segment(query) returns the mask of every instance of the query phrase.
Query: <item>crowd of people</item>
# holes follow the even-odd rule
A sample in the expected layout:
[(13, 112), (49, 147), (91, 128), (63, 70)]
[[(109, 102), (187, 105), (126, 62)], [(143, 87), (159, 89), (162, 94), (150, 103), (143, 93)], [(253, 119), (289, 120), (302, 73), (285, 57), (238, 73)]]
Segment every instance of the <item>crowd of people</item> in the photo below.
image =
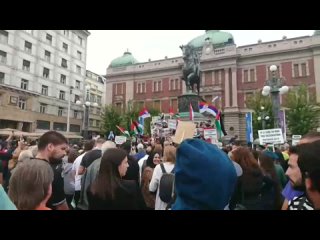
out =
[(217, 146), (200, 139), (187, 139), (179, 144), (174, 143), (170, 138), (165, 141), (150, 138), (148, 142), (139, 141), (132, 143), (128, 141), (117, 146), (115, 142), (101, 138), (86, 141), (81, 144), (69, 145), (67, 140), (61, 133), (50, 131), (45, 133), (34, 144), (26, 144), (21, 138), (14, 147), (11, 135), (0, 143), (0, 209), (37, 210), (153, 210), (299, 210), (320, 209), (320, 133), (312, 133), (305, 135), (297, 146), (282, 145), (272, 151), (262, 145), (254, 148), (239, 145), (239, 141), (234, 141), (221, 149)]

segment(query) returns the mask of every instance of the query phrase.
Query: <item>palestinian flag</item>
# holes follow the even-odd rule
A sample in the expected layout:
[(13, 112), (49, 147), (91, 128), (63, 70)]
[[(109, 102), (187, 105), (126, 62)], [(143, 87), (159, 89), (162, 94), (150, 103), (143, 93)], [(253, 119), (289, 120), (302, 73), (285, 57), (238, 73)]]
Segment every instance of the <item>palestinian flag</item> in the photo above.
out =
[(121, 133), (129, 137), (130, 137), (130, 135), (128, 131), (121, 127), (117, 125), (116, 127), (118, 128)]

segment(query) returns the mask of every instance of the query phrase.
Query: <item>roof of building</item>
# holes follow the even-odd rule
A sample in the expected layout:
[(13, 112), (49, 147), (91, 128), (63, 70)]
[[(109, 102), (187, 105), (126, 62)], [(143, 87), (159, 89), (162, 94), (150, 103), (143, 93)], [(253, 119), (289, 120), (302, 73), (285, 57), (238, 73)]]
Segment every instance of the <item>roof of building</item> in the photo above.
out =
[(227, 32), (223, 32), (219, 30), (206, 30), (206, 33), (202, 35), (195, 38), (188, 43), (188, 45), (190, 45), (196, 48), (204, 47), (202, 46), (206, 43), (206, 39), (208, 39), (208, 41), (214, 45), (220, 45), (229, 44), (233, 44), (234, 42), (234, 40), (233, 35)]
[(123, 56), (117, 58), (111, 61), (110, 65), (108, 66), (113, 68), (126, 66), (131, 65), (138, 63), (138, 62), (133, 56), (130, 52), (126, 51), (127, 52), (124, 52)]

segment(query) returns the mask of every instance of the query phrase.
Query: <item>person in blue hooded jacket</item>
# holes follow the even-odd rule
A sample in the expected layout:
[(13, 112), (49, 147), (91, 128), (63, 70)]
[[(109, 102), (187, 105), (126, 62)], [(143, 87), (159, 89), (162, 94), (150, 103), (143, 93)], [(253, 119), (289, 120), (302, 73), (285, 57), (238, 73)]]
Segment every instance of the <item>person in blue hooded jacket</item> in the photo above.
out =
[(216, 146), (199, 139), (187, 139), (181, 143), (177, 150), (175, 170), (175, 180), (176, 200), (172, 207), (172, 210), (223, 210), (228, 204), (236, 186), (237, 178), (235, 167), (225, 153)]

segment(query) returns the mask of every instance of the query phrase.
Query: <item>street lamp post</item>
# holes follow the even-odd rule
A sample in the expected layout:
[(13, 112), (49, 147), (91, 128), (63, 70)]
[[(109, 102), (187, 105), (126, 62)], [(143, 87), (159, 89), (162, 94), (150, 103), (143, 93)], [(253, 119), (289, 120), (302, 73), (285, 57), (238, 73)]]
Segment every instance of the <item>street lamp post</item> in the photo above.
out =
[(70, 86), (69, 95), (68, 104), (67, 119), (67, 133), (71, 132), (70, 131), (70, 119), (71, 103), (71, 96), (73, 88), (73, 86)]
[[(85, 88), (85, 95), (84, 100), (85, 98), (85, 103), (83, 105), (84, 109), (85, 107), (84, 116), (84, 128), (83, 132), (84, 136), (83, 135), (84, 139), (88, 139), (89, 123), (89, 109), (92, 104), (93, 107), (97, 107), (99, 105), (96, 102), (92, 103), (90, 101), (90, 87), (88, 84)], [(76, 103), (77, 105), (81, 105), (82, 104), (81, 101), (78, 100)]]
[(279, 94), (283, 94), (288, 92), (289, 89), (288, 86), (283, 86), (283, 81), (281, 78), (277, 78), (276, 76), (277, 66), (273, 65), (269, 67), (272, 74), (272, 78), (266, 81), (266, 84), (263, 88), (262, 95), (267, 97), (270, 93), (271, 95), (272, 103), (272, 107), (274, 119), (274, 127), (276, 128), (280, 128), (279, 112), (280, 110), (280, 99)]
[(262, 129), (264, 130), (266, 127), (266, 120), (267, 122), (270, 118), (267, 114), (266, 116), (266, 112), (263, 110), (265, 109), (262, 105), (261, 108), (262, 111), (261, 114), (262, 115), (257, 118), (258, 121), (262, 121)]

